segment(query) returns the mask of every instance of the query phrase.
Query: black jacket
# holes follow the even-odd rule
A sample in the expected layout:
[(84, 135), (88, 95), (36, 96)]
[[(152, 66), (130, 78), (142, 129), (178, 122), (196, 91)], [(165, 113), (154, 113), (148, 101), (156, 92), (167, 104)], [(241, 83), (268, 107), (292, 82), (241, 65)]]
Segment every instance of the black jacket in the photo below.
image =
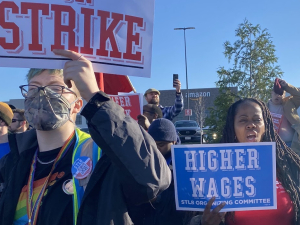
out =
[(168, 189), (162, 192), (154, 201), (150, 203), (146, 203), (139, 206), (135, 206), (128, 208), (130, 209), (129, 213), (135, 225), (188, 225), (193, 216), (197, 214), (193, 213), (195, 212), (181, 211), (176, 210), (175, 200), (175, 196), (174, 183), (172, 179), (172, 182)]
[[(154, 141), (132, 118), (125, 116), (123, 109), (112, 101), (105, 93), (99, 91), (85, 107), (81, 114), (86, 117), (90, 133), (93, 139), (97, 144), (103, 150), (104, 154), (98, 162), (92, 174), (85, 191), (77, 219), (77, 225), (112, 225), (126, 225), (133, 224), (128, 212), (130, 206), (144, 203), (154, 198), (169, 186), (171, 181), (171, 174), (163, 156), (159, 152)], [(0, 225), (12, 225), (20, 193), (24, 183), (27, 181), (31, 162), (37, 142), (35, 129), (24, 133), (11, 136), (9, 139), (11, 151), (0, 163), (1, 176), (5, 184), (5, 188), (0, 203)], [(51, 211), (51, 208), (46, 207), (46, 199), (43, 205), (46, 209), (38, 215), (43, 213), (44, 219), (36, 225), (71, 225), (63, 222), (64, 212), (57, 216), (56, 220), (47, 220), (47, 210)], [(63, 199), (60, 204), (64, 204)]]

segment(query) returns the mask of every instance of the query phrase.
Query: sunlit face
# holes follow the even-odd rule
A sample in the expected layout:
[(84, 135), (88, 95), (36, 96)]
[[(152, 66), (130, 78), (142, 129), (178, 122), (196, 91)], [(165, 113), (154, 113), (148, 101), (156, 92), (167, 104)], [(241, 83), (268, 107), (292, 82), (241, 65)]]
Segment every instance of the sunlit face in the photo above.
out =
[(148, 103), (149, 104), (153, 104), (158, 105), (159, 103), (159, 94), (156, 92), (152, 92), (148, 93), (145, 97), (145, 98)]
[(8, 128), (11, 132), (19, 132), (22, 128), (23, 123), (25, 123), (25, 122), (20, 120), (22, 119), (20, 118), (18, 113), (14, 113), (14, 115), (12, 121), (12, 122)]
[(158, 149), (161, 153), (161, 154), (165, 156), (165, 155), (171, 151), (171, 146), (175, 144), (175, 142), (160, 141), (156, 141), (156, 144)]
[[(59, 85), (67, 87), (65, 83), (64, 82), (63, 77), (62, 77), (57, 74), (49, 74), (49, 72), (47, 69), (40, 74), (34, 77), (29, 81), (29, 85), (43, 86), (52, 85)], [(76, 98), (76, 96), (71, 92), (66, 91), (63, 95), (70, 103), (74, 101)], [(71, 90), (73, 89), (71, 88), (70, 88)]]
[(261, 142), (263, 136), (265, 132), (265, 126), (261, 107), (256, 103), (248, 101), (243, 103), (237, 108), (236, 116), (235, 114), (234, 121), (234, 128), (236, 137), (238, 142)]
[[(63, 77), (62, 77), (57, 74), (50, 74), (48, 70), (45, 70), (40, 74), (34, 77), (29, 81), (29, 85), (43, 86), (52, 85), (59, 85), (67, 87), (67, 86), (64, 82), (64, 81)], [(80, 100), (76, 103), (81, 102), (78, 104), (72, 104), (71, 107), (71, 117), (74, 121), (76, 117), (76, 112), (77, 114), (80, 110), (82, 105), (82, 100)], [(73, 103), (76, 99), (76, 95), (72, 92), (65, 89), (63, 96), (64, 97), (71, 103)], [(73, 91), (75, 91), (74, 88), (69, 88)], [(75, 110), (73, 109), (76, 108)]]
[(284, 96), (285, 98), (285, 93), (284, 91), (283, 95), (276, 94), (272, 89), (272, 99), (271, 99), (273, 104), (277, 105), (281, 105), (283, 101)]

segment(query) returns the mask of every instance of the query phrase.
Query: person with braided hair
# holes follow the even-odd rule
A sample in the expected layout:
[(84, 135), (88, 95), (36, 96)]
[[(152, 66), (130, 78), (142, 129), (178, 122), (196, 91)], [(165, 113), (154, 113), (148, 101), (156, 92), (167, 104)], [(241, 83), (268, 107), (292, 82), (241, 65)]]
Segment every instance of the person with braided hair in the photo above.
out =
[(231, 105), (228, 111), (226, 122), (223, 132), (221, 143), (258, 142), (276, 142), (276, 158), (277, 180), (276, 184), (277, 188), (277, 210), (262, 210), (248, 211), (230, 212), (224, 217), (224, 213), (218, 213), (222, 207), (218, 207), (218, 210), (210, 210), (214, 197), (209, 201), (202, 216), (191, 221), (190, 225), (217, 225), (221, 224), (230, 225), (288, 225), (300, 225), (300, 181), (299, 177), (300, 165), (300, 157), (290, 148), (282, 140), (279, 135), (275, 132), (271, 114), (266, 105), (261, 101), (251, 98), (245, 98), (237, 101)]

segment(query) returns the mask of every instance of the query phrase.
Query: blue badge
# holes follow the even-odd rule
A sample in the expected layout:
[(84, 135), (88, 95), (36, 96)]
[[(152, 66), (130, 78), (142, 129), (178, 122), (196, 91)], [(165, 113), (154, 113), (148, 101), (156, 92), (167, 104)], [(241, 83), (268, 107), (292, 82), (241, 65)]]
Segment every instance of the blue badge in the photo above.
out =
[(92, 163), (93, 164), (92, 160), (88, 157), (84, 156), (81, 156), (73, 163), (71, 172), (72, 172), (73, 177), (80, 180), (86, 178), (91, 172), (93, 167)]

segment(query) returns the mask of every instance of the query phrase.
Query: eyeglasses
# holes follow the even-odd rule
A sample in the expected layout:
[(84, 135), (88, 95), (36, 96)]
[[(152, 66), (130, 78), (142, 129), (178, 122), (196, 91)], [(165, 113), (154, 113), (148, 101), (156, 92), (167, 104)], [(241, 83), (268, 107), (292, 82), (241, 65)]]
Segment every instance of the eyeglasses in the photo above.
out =
[(24, 98), (34, 98), (39, 91), (42, 90), (43, 90), (47, 97), (52, 98), (59, 98), (63, 95), (61, 94), (70, 93), (71, 93), (75, 95), (77, 97), (76, 93), (70, 89), (64, 86), (58, 85), (53, 85), (41, 86), (41, 87), (34, 85), (21, 85), (19, 87)]
[(12, 119), (12, 123), (15, 123), (17, 121), (23, 121), (25, 120)]

